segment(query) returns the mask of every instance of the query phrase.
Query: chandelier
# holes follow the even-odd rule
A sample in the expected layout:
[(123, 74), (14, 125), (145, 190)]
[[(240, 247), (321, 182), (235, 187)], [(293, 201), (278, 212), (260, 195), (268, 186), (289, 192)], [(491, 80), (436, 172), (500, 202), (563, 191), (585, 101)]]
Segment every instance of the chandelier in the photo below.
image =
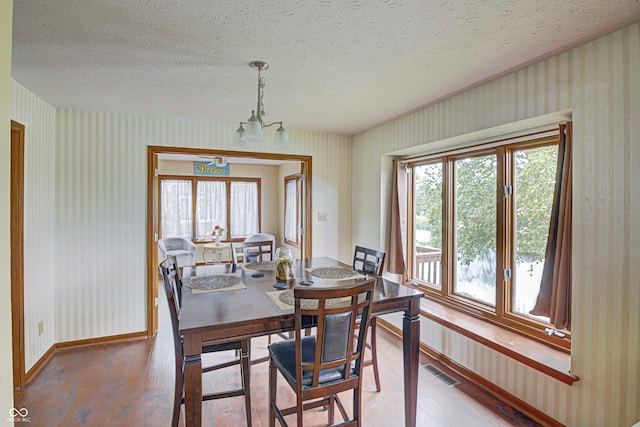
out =
[(264, 118), (265, 114), (263, 102), (265, 81), (261, 75), (261, 71), (268, 69), (269, 65), (265, 62), (261, 61), (253, 61), (248, 64), (253, 68), (258, 70), (258, 88), (257, 109), (251, 111), (251, 117), (245, 122), (241, 121), (239, 127), (235, 133), (234, 142), (236, 146), (243, 146), (245, 142), (260, 142), (264, 141), (263, 129), (277, 124), (279, 126), (276, 131), (273, 142), (273, 148), (280, 149), (284, 149), (288, 147), (288, 135), (286, 130), (284, 129), (282, 121), (278, 121), (268, 124), (265, 123)]

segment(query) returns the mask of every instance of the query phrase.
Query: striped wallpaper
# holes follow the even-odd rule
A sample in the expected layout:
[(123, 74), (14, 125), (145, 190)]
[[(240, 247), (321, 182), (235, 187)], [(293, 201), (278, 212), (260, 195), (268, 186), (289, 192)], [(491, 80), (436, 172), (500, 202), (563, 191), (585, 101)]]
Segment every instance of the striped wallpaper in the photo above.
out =
[[(55, 192), (54, 182), (55, 140), (55, 108), (45, 102), (17, 83), (12, 84), (12, 105), (11, 118), (25, 126), (24, 212), (24, 251), (25, 367), (28, 371), (37, 361), (55, 342), (55, 314), (54, 301), (56, 296), (54, 281), (54, 242)], [(43, 334), (39, 335), (38, 324), (43, 321)]]
[[(354, 227), (353, 241), (385, 247), (386, 237), (376, 241), (367, 230), (373, 228), (386, 230), (386, 196), (390, 183), (390, 154), (406, 151), (426, 151), (447, 139), (564, 110), (572, 110), (574, 129), (573, 317), (572, 372), (582, 379), (572, 386), (565, 385), (444, 328), (423, 319), (427, 344), (564, 424), (571, 426), (629, 426), (640, 420), (640, 135), (640, 24), (635, 24), (605, 37), (419, 110), (354, 137), (354, 187), (358, 188), (372, 182), (380, 182), (381, 194), (355, 192), (353, 198), (353, 217), (367, 219)], [(384, 206), (380, 213), (367, 208), (371, 203)]]
[[(25, 282), (27, 329), (27, 368), (39, 359), (52, 343), (144, 331), (146, 327), (146, 152), (148, 145), (230, 149), (235, 125), (135, 115), (51, 108), (14, 80), (12, 86), (14, 92), (12, 118), (25, 123), (28, 144), (26, 170), (28, 175), (25, 191), (27, 218), (25, 226), (26, 269)], [(351, 186), (343, 184), (350, 179), (351, 137), (316, 132), (291, 130), (292, 154), (313, 155), (313, 229), (317, 236), (313, 244), (313, 254), (337, 256), (347, 260), (351, 257), (350, 242), (338, 239), (340, 235), (351, 235)], [(37, 322), (44, 316), (46, 340), (37, 337)], [(315, 210), (327, 211), (327, 222), (317, 223)], [(256, 151), (269, 152), (267, 144), (256, 146)]]

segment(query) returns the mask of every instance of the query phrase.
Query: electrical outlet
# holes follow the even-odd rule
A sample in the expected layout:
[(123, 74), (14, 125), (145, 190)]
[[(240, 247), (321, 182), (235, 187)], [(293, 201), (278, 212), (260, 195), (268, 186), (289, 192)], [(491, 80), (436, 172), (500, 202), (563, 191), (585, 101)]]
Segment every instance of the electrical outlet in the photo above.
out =
[(321, 212), (318, 212), (318, 221), (321, 222), (326, 222), (327, 220), (327, 212), (325, 211)]
[(44, 323), (42, 319), (38, 324), (38, 332), (39, 336), (43, 335), (44, 331)]

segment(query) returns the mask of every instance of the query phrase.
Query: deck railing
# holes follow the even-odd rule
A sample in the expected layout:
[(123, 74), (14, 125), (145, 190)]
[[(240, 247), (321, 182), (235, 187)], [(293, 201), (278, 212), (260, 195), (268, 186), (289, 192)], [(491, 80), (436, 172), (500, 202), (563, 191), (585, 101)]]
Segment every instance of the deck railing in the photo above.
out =
[(431, 247), (416, 245), (416, 258), (415, 263), (416, 277), (422, 281), (440, 286), (441, 284), (441, 258), (442, 256), (441, 249)]

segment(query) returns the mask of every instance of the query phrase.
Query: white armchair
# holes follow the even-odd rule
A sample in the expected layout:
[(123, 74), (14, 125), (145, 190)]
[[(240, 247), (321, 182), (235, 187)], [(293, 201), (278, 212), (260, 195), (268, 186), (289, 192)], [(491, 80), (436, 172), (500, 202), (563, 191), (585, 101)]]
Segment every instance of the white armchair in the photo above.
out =
[(258, 248), (261, 254), (254, 254), (253, 257), (251, 253), (257, 248), (246, 248), (243, 252), (244, 252), (244, 257), (243, 255), (244, 262), (256, 262), (264, 259), (264, 251), (268, 249), (270, 257), (269, 260), (274, 261), (275, 236), (273, 234), (263, 233), (258, 233), (248, 236), (244, 241), (245, 243), (264, 242), (271, 242), (271, 244), (262, 246)]
[(161, 262), (169, 256), (175, 256), (177, 259), (177, 263), (179, 267), (195, 265), (196, 259), (196, 246), (190, 239), (182, 238), (165, 238), (158, 241), (159, 258), (158, 261)]

